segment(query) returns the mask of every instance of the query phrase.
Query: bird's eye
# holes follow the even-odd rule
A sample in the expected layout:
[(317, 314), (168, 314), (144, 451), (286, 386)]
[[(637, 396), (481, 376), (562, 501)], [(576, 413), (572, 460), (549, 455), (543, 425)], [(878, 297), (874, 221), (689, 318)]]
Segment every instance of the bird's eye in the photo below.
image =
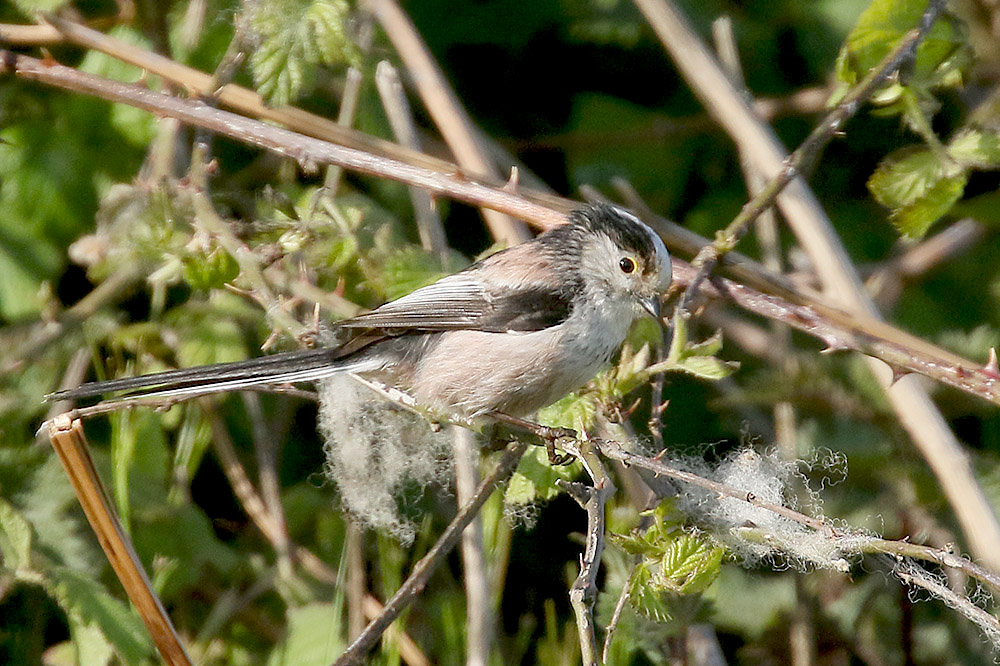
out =
[(636, 266), (635, 260), (629, 257), (625, 257), (620, 260), (619, 265), (621, 270), (626, 274), (631, 274), (635, 270)]

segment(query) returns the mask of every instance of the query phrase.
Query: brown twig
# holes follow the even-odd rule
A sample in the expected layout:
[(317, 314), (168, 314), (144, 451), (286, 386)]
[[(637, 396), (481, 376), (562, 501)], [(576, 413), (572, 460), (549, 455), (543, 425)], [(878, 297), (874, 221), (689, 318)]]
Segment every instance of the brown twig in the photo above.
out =
[[(108, 81), (57, 65), (48, 66), (35, 59), (0, 52), (0, 61), (21, 75), (55, 85), (138, 106), (160, 114), (174, 115), (189, 123), (200, 124), (231, 137), (268, 148), (312, 164), (340, 163), (360, 171), (423, 187), (431, 191), (480, 205), (489, 205), (518, 215), (544, 228), (564, 222), (562, 213), (493, 187), (458, 176), (441, 174), (320, 141), (190, 101), (170, 97), (135, 86)], [(806, 318), (796, 327), (821, 337), (835, 332), (836, 348), (854, 349), (881, 359), (901, 370), (920, 373), (1000, 405), (1000, 389), (997, 378), (988, 370), (863, 313), (848, 313), (828, 305), (825, 299), (800, 291), (754, 262), (742, 260), (733, 267), (742, 267), (739, 274), (788, 295), (794, 302), (766, 299), (770, 305), (758, 303), (760, 312), (768, 312), (783, 320), (800, 316)], [(685, 248), (699, 247), (707, 241), (660, 218), (643, 216), (656, 228), (669, 234), (668, 238)], [(750, 289), (725, 280), (722, 294), (745, 306), (757, 298)], [(691, 276), (683, 262), (675, 261), (675, 280), (682, 282)], [(567, 201), (560, 209), (571, 207)]]
[(21, 77), (127, 104), (159, 114), (174, 117), (184, 122), (272, 151), (296, 161), (308, 172), (323, 164), (336, 164), (357, 172), (419, 186), (432, 193), (495, 209), (525, 220), (529, 220), (545, 228), (566, 222), (563, 213), (530, 201), (519, 195), (465, 176), (439, 173), (360, 150), (336, 145), (208, 106), (200, 102), (185, 100), (154, 92), (140, 86), (110, 81), (60, 65), (49, 65), (37, 59), (0, 50), (0, 73), (12, 72)]
[[(495, 169), (488, 159), (488, 151), (479, 139), (472, 120), (466, 112), (407, 15), (394, 0), (367, 0), (363, 6), (376, 16), (411, 74), (424, 104), (454, 155), (458, 164), (471, 173), (483, 176), (495, 176)], [(531, 238), (531, 234), (520, 221), (484, 207), (483, 215), (494, 238), (510, 247)]]
[[(344, 89), (341, 99), (337, 117), (337, 124), (343, 128), (353, 128), (362, 90), (363, 76), (361, 69), (352, 65), (347, 70), (345, 77)], [(362, 16), (357, 43), (359, 51), (366, 54), (370, 51), (374, 35), (374, 27), (371, 21)], [(342, 179), (343, 169), (337, 166), (332, 165), (327, 169), (324, 179), (324, 189), (334, 196), (337, 194)]]
[(619, 442), (612, 440), (592, 440), (601, 454), (609, 458), (631, 465), (702, 488), (723, 497), (728, 497), (744, 501), (753, 506), (761, 508), (809, 527), (828, 535), (836, 534), (834, 528), (823, 521), (806, 515), (783, 506), (767, 502), (752, 494), (677, 468), (671, 467), (659, 461), (629, 452)]
[(887, 554), (903, 558), (932, 562), (944, 567), (958, 570), (989, 587), (994, 594), (1000, 594), (1000, 574), (949, 551), (903, 541), (895, 541), (875, 538), (848, 530), (835, 527), (824, 521), (783, 506), (764, 501), (751, 493), (666, 464), (659, 460), (631, 453), (615, 440), (594, 439), (590, 441), (603, 456), (648, 470), (659, 476), (665, 476), (709, 491), (721, 497), (732, 498), (763, 509), (812, 529), (832, 540), (848, 554)]
[(461, 509), (426, 555), (415, 565), (409, 577), (386, 604), (380, 616), (370, 624), (335, 662), (335, 666), (344, 666), (361, 663), (382, 634), (425, 586), (431, 574), (440, 564), (457, 543), (463, 531), (472, 520), (495, 489), (512, 475), (528, 445), (522, 443), (515, 443), (507, 448), (496, 468), (480, 483), (471, 499)]
[[(853, 350), (881, 360), (893, 367), (898, 374), (913, 372), (931, 377), (940, 382), (1000, 405), (1000, 378), (987, 366), (978, 365), (888, 325), (818, 304), (802, 305), (769, 295), (725, 278), (713, 278), (701, 290), (702, 296), (728, 300), (751, 312), (788, 325), (823, 341), (827, 352)], [(679, 261), (674, 261), (674, 280), (681, 286), (687, 285), (696, 272), (692, 265)]]
[(635, 562), (630, 567), (631, 571), (622, 588), (606, 630), (604, 643), (602, 651), (602, 661), (607, 664), (609, 658), (611, 645), (621, 618), (630, 595), (630, 589), (633, 579), (638, 569), (634, 566)]
[[(340, 163), (360, 171), (423, 187), (431, 191), (481, 205), (489, 205), (518, 215), (544, 228), (564, 222), (562, 213), (496, 188), (464, 178), (436, 173), (317, 140), (190, 101), (170, 97), (135, 86), (108, 81), (57, 65), (46, 66), (36, 59), (0, 53), (0, 61), (21, 75), (55, 85), (138, 106), (157, 113), (175, 115), (186, 122), (200, 124), (231, 137), (268, 148), (311, 164)], [(920, 373), (1000, 405), (999, 381), (990, 371), (862, 313), (848, 313), (828, 305), (821, 297), (805, 293), (769, 273), (764, 267), (747, 260), (739, 263), (741, 274), (789, 295), (795, 302), (769, 298), (755, 309), (781, 319), (804, 317), (797, 327), (823, 338), (830, 332), (837, 343), (834, 348), (854, 349), (881, 359), (901, 370)], [(682, 243), (684, 247), (700, 246), (705, 240), (690, 232), (682, 233), (663, 218), (647, 218), (655, 228), (671, 233), (670, 240)], [(753, 290), (725, 280), (723, 294), (743, 305), (754, 303), (756, 296)], [(675, 280), (682, 282), (691, 278), (684, 263), (676, 260)]]
[[(895, 373), (872, 358), (867, 364), (883, 389), (899, 421), (934, 473), (976, 556), (1000, 570), (1000, 524), (973, 472), (970, 458), (922, 386), (909, 379), (895, 381)], [(669, 0), (634, 0), (645, 15), (691, 87), (739, 145), (746, 146), (757, 167), (771, 178), (777, 177), (787, 168), (786, 151), (771, 131), (754, 116), (745, 99), (731, 84), (685, 18)], [(857, 273), (820, 203), (800, 177), (790, 183), (778, 198), (778, 205), (799, 242), (808, 255), (825, 289), (851, 312), (878, 318), (877, 309), (867, 296)], [(944, 6), (944, 0), (930, 0), (917, 29), (922, 31), (934, 21)]]
[(558, 485), (568, 493), (586, 512), (588, 517), (584, 551), (580, 561), (580, 570), (570, 589), (569, 597), (576, 618), (583, 666), (596, 666), (601, 663), (594, 622), (594, 607), (598, 593), (597, 580), (601, 556), (605, 546), (605, 505), (616, 489), (597, 454), (597, 449), (587, 440), (577, 440), (573, 452), (582, 461), (593, 482), (592, 486), (574, 482), (557, 481)]
[[(419, 141), (411, 110), (408, 103), (397, 70), (387, 61), (382, 61), (377, 65), (375, 78), (378, 91), (395, 138), (402, 145), (414, 150), (419, 150)], [(447, 259), (448, 253), (447, 241), (442, 223), (430, 196), (422, 189), (410, 187), (410, 194), (421, 243), (424, 249), (439, 256), (443, 262)]]
[[(930, 27), (929, 23), (907, 32), (894, 49), (853, 88), (836, 107), (812, 131), (806, 139), (784, 162), (784, 168), (756, 193), (724, 230), (717, 233), (715, 241), (702, 249), (692, 263), (700, 268), (682, 298), (679, 307), (686, 308), (701, 283), (718, 265), (720, 257), (733, 249), (749, 229), (752, 222), (773, 206), (779, 194), (794, 180), (811, 169), (824, 146), (873, 94), (879, 90), (893, 74), (912, 58), (918, 45)], [(750, 161), (744, 151), (744, 162), (749, 165)], [(747, 147), (741, 146), (741, 153)]]
[(160, 77), (181, 88), (216, 97), (221, 106), (255, 117), (273, 121), (311, 136), (415, 165), (448, 173), (449, 166), (454, 172), (455, 167), (446, 161), (436, 159), (428, 155), (411, 151), (385, 140), (342, 126), (331, 120), (293, 107), (268, 107), (260, 95), (252, 90), (233, 84), (216, 89), (212, 75), (189, 67), (156, 53), (141, 48), (79, 24), (51, 15), (43, 15), (44, 19), (63, 34), (65, 39), (73, 43), (105, 53)]
[(87, 518), (112, 567), (143, 620), (163, 658), (171, 666), (191, 666), (191, 662), (161, 602), (157, 596), (128, 537), (110, 504), (104, 487), (90, 457), (88, 445), (80, 421), (64, 414), (46, 422), (42, 427), (48, 434), (53, 446), (61, 461)]
[[(462, 534), (461, 547), (463, 570), (463, 583), (466, 595), (466, 664), (470, 666), (485, 666), (488, 662), (493, 642), (495, 622), (490, 602), (491, 594), (487, 577), (487, 560), (483, 542), (483, 524), (482, 515), (478, 514), (469, 526)], [(471, 499), (479, 482), (478, 465), (480, 454), (475, 432), (455, 425), (451, 430), (455, 475), (456, 499), (461, 506)]]

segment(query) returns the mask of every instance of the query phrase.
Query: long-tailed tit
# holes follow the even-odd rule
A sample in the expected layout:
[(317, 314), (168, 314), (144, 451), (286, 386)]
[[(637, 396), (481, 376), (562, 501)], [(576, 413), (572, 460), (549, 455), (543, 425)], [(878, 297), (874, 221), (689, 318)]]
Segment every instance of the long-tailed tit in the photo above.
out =
[(603, 367), (622, 344), (633, 321), (645, 312), (659, 317), (659, 297), (671, 282), (670, 257), (660, 237), (626, 210), (608, 205), (593, 205), (572, 212), (567, 224), (554, 228), (525, 243), (491, 255), (468, 268), (360, 316), (333, 324), (338, 344), (315, 349), (280, 353), (239, 362), (202, 366), (142, 376), (89, 383), (48, 395), (49, 400), (74, 399), (121, 391), (145, 396), (184, 398), (261, 386), (320, 381), (341, 372), (368, 376), (409, 392), (420, 404), (437, 413), (472, 418), (495, 410), (513, 416), (526, 416), (585, 384)]

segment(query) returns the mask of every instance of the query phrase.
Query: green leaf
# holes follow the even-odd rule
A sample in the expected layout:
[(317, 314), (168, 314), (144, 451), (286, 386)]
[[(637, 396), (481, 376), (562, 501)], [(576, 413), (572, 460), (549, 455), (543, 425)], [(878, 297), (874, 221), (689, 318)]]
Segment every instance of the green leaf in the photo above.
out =
[(158, 502), (165, 491), (169, 475), (169, 463), (166, 438), (160, 416), (147, 410), (129, 410), (112, 413), (113, 428), (111, 444), (113, 491), (122, 524), (129, 530), (134, 506)]
[(642, 516), (647, 519), (647, 524), (644, 529), (632, 531), (629, 535), (611, 535), (612, 541), (631, 554), (644, 556), (653, 560), (661, 558), (669, 547), (681, 532), (684, 518), (677, 508), (674, 498), (666, 498), (651, 509), (641, 512)]
[(508, 483), (504, 496), (505, 503), (516, 505), (551, 500), (563, 491), (556, 484), (557, 480), (572, 480), (582, 472), (582, 464), (577, 461), (567, 465), (551, 465), (548, 460), (546, 451), (541, 447), (534, 447), (522, 457), (517, 470)]
[(288, 609), (287, 618), (287, 632), (285, 638), (275, 647), (267, 661), (268, 666), (324, 666), (333, 662), (345, 647), (342, 632), (340, 608), (331, 603), (313, 603), (301, 607)]
[(693, 594), (702, 592), (719, 576), (724, 550), (711, 544), (704, 539), (690, 534), (685, 534), (673, 540), (662, 557), (659, 575), (656, 581), (668, 588), (682, 594)]
[(169, 599), (190, 589), (206, 576), (212, 577), (225, 576), (241, 563), (241, 559), (230, 547), (220, 541), (213, 529), (210, 520), (200, 508), (190, 503), (170, 506), (162, 502), (156, 506), (147, 506), (142, 513), (143, 529), (134, 531), (135, 546), (143, 560), (157, 562), (157, 590), (162, 597)]
[(114, 656), (114, 649), (99, 627), (95, 623), (87, 624), (71, 618), (69, 622), (73, 648), (75, 647), (76, 657), (71, 663), (81, 666), (106, 666), (111, 663)]
[(537, 420), (540, 424), (552, 427), (560, 427), (578, 430), (586, 430), (593, 424), (598, 408), (597, 401), (593, 395), (585, 394), (570, 393), (551, 405), (539, 410)]
[(705, 380), (717, 380), (733, 374), (739, 367), (739, 362), (725, 361), (713, 355), (722, 349), (722, 337), (720, 332), (701, 342), (689, 343), (687, 319), (679, 314), (673, 318), (674, 333), (667, 358), (663, 361), (652, 365), (646, 368), (647, 377), (661, 372), (680, 371)]
[(182, 262), (184, 279), (193, 289), (206, 290), (220, 287), (235, 280), (241, 271), (235, 259), (226, 251), (221, 248), (215, 248), (206, 254), (185, 256)]
[(922, 147), (907, 147), (892, 153), (883, 160), (869, 179), (867, 185), (874, 198), (882, 205), (894, 209), (912, 204), (926, 194), (941, 177), (941, 167), (940, 160), (930, 149)]
[(249, 24), (262, 40), (249, 59), (255, 85), (268, 102), (278, 107), (294, 101), (313, 78), (315, 69), (318, 65), (331, 65), (356, 59), (353, 47), (347, 38), (344, 27), (349, 15), (349, 4), (343, 0), (285, 0), (256, 4), (250, 14)]
[(676, 363), (674, 369), (681, 371), (701, 379), (712, 380), (718, 380), (729, 376), (739, 369), (739, 363), (734, 361), (725, 361), (713, 356), (690, 356)]
[(626, 535), (610, 533), (610, 541), (632, 555), (639, 555), (654, 558), (662, 555), (662, 550), (658, 544), (651, 543), (645, 536), (645, 533), (639, 531)]
[(993, 169), (1000, 168), (1000, 132), (968, 128), (958, 132), (949, 143), (947, 149), (949, 156), (956, 161), (966, 167), (982, 169)]
[(668, 349), (667, 359), (676, 361), (683, 357), (684, 350), (688, 345), (688, 318), (684, 316), (680, 313), (676, 313), (672, 320), (673, 333), (669, 350)]
[(628, 582), (629, 598), (630, 603), (634, 609), (646, 617), (655, 621), (663, 623), (670, 621), (672, 617), (670, 610), (670, 593), (654, 582), (654, 576), (651, 565), (647, 563), (640, 563), (635, 568)]
[(721, 351), (723, 343), (722, 332), (719, 330), (710, 337), (700, 342), (690, 344), (685, 351), (686, 354), (694, 356), (713, 356)]
[(0, 497), (0, 556), (2, 556), (1, 566), (9, 571), (30, 567), (30, 561), (32, 541), (32, 533), (30, 524), (12, 505)]
[(242, 329), (229, 314), (211, 306), (197, 307), (192, 302), (167, 314), (166, 321), (174, 327), (180, 341), (177, 351), (177, 359), (180, 366), (184, 367), (241, 360), (247, 358), (247, 350)]
[(877, 202), (893, 209), (889, 219), (901, 234), (914, 238), (921, 238), (933, 223), (948, 212), (962, 196), (967, 180), (967, 175), (953, 164), (945, 164), (928, 148), (908, 147), (895, 152), (884, 159), (868, 181), (868, 187)]
[(64, 567), (53, 567), (47, 571), (46, 584), (49, 592), (74, 622), (86, 627), (95, 627), (101, 632), (125, 663), (132, 664), (153, 656), (153, 645), (145, 627), (138, 615), (128, 604), (111, 596), (93, 575), (80, 572)]
[(923, 197), (909, 205), (894, 211), (890, 216), (890, 220), (900, 233), (911, 238), (922, 238), (935, 222), (950, 211), (955, 203), (962, 197), (967, 180), (967, 176), (962, 172), (953, 176), (943, 178), (927, 191)]
[[(862, 14), (841, 48), (835, 68), (837, 79), (847, 86), (853, 86), (882, 61), (908, 31), (918, 26), (927, 4), (925, 0), (874, 0)], [(950, 85), (961, 83), (962, 73), (971, 61), (965, 27), (953, 16), (945, 13), (940, 16), (918, 47), (911, 77), (903, 83), (920, 88)]]

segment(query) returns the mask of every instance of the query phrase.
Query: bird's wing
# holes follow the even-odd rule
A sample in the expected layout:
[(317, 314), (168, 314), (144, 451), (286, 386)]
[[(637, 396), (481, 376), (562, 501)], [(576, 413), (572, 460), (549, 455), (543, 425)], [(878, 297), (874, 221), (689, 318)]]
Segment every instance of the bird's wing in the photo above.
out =
[(449, 276), (365, 314), (339, 323), (342, 327), (377, 329), (399, 332), (411, 331), (478, 330), (501, 332), (510, 331), (528, 332), (540, 330), (561, 323), (570, 314), (572, 294), (558, 291), (536, 284), (529, 284), (513, 287), (502, 287), (486, 283), (469, 271)]

